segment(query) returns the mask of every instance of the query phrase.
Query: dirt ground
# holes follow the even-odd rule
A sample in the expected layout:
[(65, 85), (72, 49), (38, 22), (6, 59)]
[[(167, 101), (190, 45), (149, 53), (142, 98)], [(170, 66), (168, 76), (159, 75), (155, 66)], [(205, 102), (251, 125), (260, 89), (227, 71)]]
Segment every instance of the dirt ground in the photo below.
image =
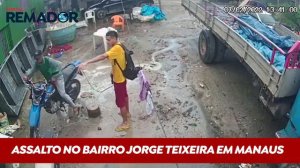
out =
[[(133, 127), (128, 132), (118, 133), (113, 130), (121, 121), (114, 103), (115, 99), (109, 76), (111, 68), (108, 61), (94, 64), (87, 69), (86, 77), (78, 77), (82, 85), (82, 92), (89, 92), (94, 94), (94, 103), (98, 104), (101, 109), (101, 118), (88, 118), (86, 111), (82, 110), (80, 117), (73, 117), (69, 124), (58, 122), (55, 115), (43, 113), (41, 124), (42, 136), (48, 137), (157, 137), (274, 137), (275, 132), (284, 127), (285, 122), (274, 120), (272, 116), (258, 100), (258, 90), (251, 76), (239, 62), (232, 53), (227, 54), (224, 62), (207, 66), (200, 60), (197, 47), (199, 33), (204, 27), (182, 7), (179, 0), (171, 1), (163, 1), (162, 5), (168, 20), (152, 23), (129, 22), (126, 31), (119, 34), (121, 41), (135, 53), (133, 58), (135, 63), (144, 67), (144, 71), (150, 82), (156, 111), (152, 116), (146, 116), (145, 102), (138, 102), (139, 86), (138, 80), (128, 81), (128, 89), (130, 100), (130, 111), (132, 115)], [(83, 61), (95, 56), (92, 40), (92, 34), (95, 30), (91, 22), (91, 27), (78, 29), (76, 40), (70, 44), (74, 47), (58, 60), (66, 63), (78, 59)], [(225, 165), (221, 164), (215, 165), (204, 164), (198, 165), (185, 164), (157, 165), (126, 165), (120, 164), (116, 165), (106, 164), (64, 164), (63, 168), (104, 167), (180, 167), (184, 168), (199, 167), (238, 167), (238, 165)], [(17, 137), (28, 137), (27, 119), (30, 102), (26, 100), (20, 117), (25, 126), (17, 133)], [(106, 27), (109, 23), (97, 22), (97, 28)], [(85, 99), (80, 98), (77, 102), (88, 103)], [(254, 167), (269, 167), (269, 165), (257, 165)], [(32, 165), (23, 165), (20, 167), (32, 167)], [(57, 125), (62, 125), (62, 129)]]

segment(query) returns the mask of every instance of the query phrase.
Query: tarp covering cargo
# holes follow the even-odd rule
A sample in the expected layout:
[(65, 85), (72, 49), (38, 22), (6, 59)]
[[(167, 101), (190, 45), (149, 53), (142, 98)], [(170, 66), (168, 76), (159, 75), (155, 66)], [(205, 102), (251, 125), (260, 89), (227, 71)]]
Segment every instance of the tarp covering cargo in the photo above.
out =
[[(264, 24), (260, 22), (256, 19), (249, 15), (240, 15), (239, 18), (261, 33), (270, 40), (283, 50), (287, 52), (293, 45), (296, 42), (289, 36), (281, 36), (275, 31)], [(266, 58), (270, 61), (272, 56), (272, 46), (265, 41), (261, 37), (245, 26), (241, 25), (240, 24), (239, 29), (235, 30), (248, 42), (254, 47)], [(274, 65), (279, 72), (282, 72), (284, 69), (285, 60), (285, 56), (280, 53), (277, 51), (275, 56)]]
[(144, 16), (149, 16), (154, 15), (154, 20), (157, 21), (163, 20), (167, 18), (166, 17), (164, 13), (163, 13), (159, 7), (155, 6), (144, 5), (141, 10), (141, 15)]

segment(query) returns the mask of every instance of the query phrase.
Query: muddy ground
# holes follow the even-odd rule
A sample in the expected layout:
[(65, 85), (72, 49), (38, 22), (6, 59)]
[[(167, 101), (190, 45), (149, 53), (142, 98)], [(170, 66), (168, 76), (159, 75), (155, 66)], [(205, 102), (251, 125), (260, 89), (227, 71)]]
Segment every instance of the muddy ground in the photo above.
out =
[[(41, 127), (44, 137), (167, 137), (274, 137), (274, 133), (283, 127), (285, 122), (274, 120), (272, 116), (258, 100), (258, 89), (253, 83), (252, 77), (236, 58), (233, 54), (227, 54), (223, 62), (212, 65), (205, 65), (200, 59), (197, 48), (199, 32), (205, 27), (187, 13), (181, 5), (179, 0), (171, 1), (162, 1), (163, 9), (167, 16), (167, 20), (153, 23), (142, 23), (135, 21), (128, 23), (126, 32), (120, 32), (120, 40), (129, 48), (134, 51), (134, 59), (135, 63), (144, 67), (144, 71), (150, 82), (156, 111), (152, 116), (146, 117), (145, 102), (138, 102), (139, 87), (138, 80), (128, 81), (128, 89), (130, 100), (130, 111), (132, 115), (133, 128), (127, 132), (118, 133), (113, 130), (120, 123), (121, 119), (117, 114), (118, 110), (114, 104), (114, 93), (110, 83), (110, 65), (107, 61), (91, 65), (87, 70), (85, 77), (78, 77), (82, 84), (82, 92), (89, 92), (94, 94), (94, 102), (101, 107), (101, 118), (88, 118), (86, 110), (82, 109), (80, 117), (73, 117), (69, 123), (59, 122), (55, 115), (43, 113)], [(89, 27), (78, 29), (76, 40), (71, 43), (73, 49), (60, 58), (62, 62), (67, 63), (75, 59), (86, 60), (96, 55), (93, 49), (92, 36), (94, 29), (93, 24)], [(61, 166), (66, 168), (97, 167), (162, 167), (162, 165), (110, 165), (106, 164), (98, 165), (90, 164), (82, 165), (78, 164), (74, 165), (70, 164)], [(17, 134), (20, 137), (28, 137), (27, 119), (30, 102), (26, 101), (20, 117), (25, 125)], [(163, 165), (167, 167), (238, 167), (238, 165), (179, 165)], [(108, 26), (109, 23), (97, 22), (97, 28)], [(78, 102), (85, 103), (86, 99), (79, 98)], [(256, 167), (269, 167), (269, 165), (256, 165)], [(23, 165), (23, 167), (30, 167), (33, 165)], [(61, 129), (58, 125), (62, 125)]]

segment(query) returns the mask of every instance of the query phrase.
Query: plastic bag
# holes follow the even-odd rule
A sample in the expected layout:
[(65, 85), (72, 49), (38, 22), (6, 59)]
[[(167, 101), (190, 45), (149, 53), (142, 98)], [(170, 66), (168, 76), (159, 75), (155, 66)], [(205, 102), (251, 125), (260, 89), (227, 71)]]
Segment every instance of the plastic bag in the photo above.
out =
[(146, 16), (138, 15), (138, 19), (143, 22), (147, 22), (153, 20), (153, 19), (155, 15), (153, 14), (154, 15)]
[(3, 128), (8, 126), (9, 124), (8, 117), (7, 119), (7, 115), (4, 111), (4, 113), (0, 113), (0, 128)]
[(154, 20), (157, 21), (163, 20), (166, 19), (166, 15), (163, 13), (159, 7), (155, 6), (144, 5), (142, 8), (141, 13), (142, 16), (150, 16), (154, 15)]
[(150, 91), (149, 90), (147, 94), (146, 105), (146, 111), (147, 115), (151, 115), (152, 114), (154, 110), (154, 106), (152, 98), (152, 95)]
[(9, 121), (8, 120), (7, 115), (4, 111), (4, 113), (0, 113), (0, 134), (2, 134), (10, 136), (19, 128), (20, 128), (21, 124), (19, 120), (17, 120), (17, 123), (13, 125), (9, 125)]
[(141, 13), (142, 8), (140, 7), (134, 7), (132, 10), (132, 14), (134, 18), (138, 18), (138, 17)]

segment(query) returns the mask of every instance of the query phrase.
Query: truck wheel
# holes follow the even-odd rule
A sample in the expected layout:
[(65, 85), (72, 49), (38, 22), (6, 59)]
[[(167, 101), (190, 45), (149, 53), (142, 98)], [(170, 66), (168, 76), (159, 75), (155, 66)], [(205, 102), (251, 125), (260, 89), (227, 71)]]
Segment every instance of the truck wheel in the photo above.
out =
[(200, 57), (205, 64), (212, 64), (214, 62), (215, 56), (215, 38), (211, 32), (212, 31), (206, 30), (202, 30), (199, 36), (198, 44), (198, 48)]
[(219, 62), (217, 63), (222, 62), (224, 61), (225, 53), (226, 49), (227, 49), (226, 45), (224, 45), (222, 41), (217, 38), (216, 39), (216, 54), (214, 62)]

